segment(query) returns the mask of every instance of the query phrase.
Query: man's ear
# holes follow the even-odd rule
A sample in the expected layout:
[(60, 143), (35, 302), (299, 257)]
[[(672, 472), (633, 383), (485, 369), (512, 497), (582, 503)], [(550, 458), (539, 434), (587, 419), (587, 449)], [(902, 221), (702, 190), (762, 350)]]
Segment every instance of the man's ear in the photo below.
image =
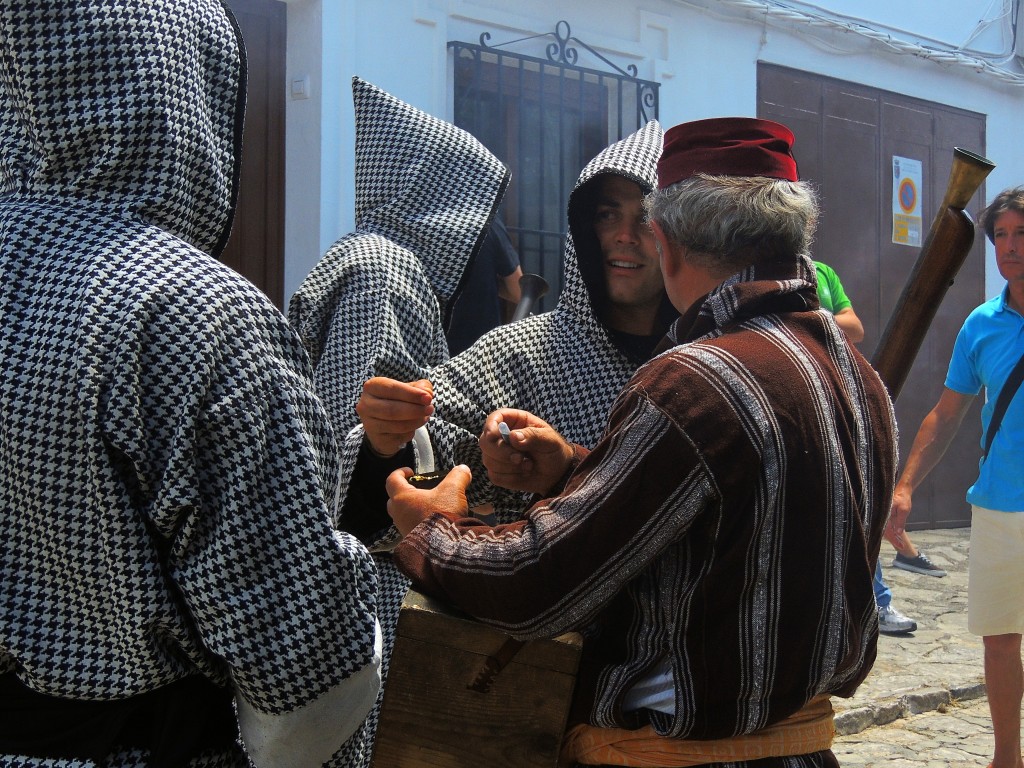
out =
[(673, 275), (678, 271), (680, 262), (680, 255), (670, 242), (658, 222), (652, 219), (649, 223), (656, 240), (663, 274), (667, 278)]

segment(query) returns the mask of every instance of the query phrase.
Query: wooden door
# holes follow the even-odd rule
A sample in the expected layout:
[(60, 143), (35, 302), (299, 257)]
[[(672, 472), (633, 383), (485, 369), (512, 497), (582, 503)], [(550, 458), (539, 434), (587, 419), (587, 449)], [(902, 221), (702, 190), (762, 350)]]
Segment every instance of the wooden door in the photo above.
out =
[[(976, 113), (792, 69), (760, 63), (758, 70), (758, 115), (787, 124), (796, 136), (794, 150), (802, 178), (817, 185), (823, 210), (812, 254), (835, 268), (866, 330), (860, 349), (870, 359), (921, 249), (892, 242), (893, 156), (922, 161), (922, 238), (927, 232), (946, 189), (955, 145), (985, 155), (985, 116)], [(939, 398), (957, 331), (969, 312), (984, 300), (984, 246), (981, 234), (937, 312), (896, 405), (901, 457), (906, 456), (922, 419)], [(966, 489), (975, 481), (980, 453), (980, 402), (975, 404), (941, 464), (915, 494), (910, 528), (960, 527), (970, 524), (970, 508), (965, 499)], [(983, 184), (966, 209), (976, 220), (986, 198)]]
[(239, 196), (231, 236), (220, 259), (264, 291), (280, 309), (284, 306), (284, 180), (285, 154), (286, 5), (276, 0), (225, 0), (238, 20), (245, 46), (248, 66), (248, 80)]

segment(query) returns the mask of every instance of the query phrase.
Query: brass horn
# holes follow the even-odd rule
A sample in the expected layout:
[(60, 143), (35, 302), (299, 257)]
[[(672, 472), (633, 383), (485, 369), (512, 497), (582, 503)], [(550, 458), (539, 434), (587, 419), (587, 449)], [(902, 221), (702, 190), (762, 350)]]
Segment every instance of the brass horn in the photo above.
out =
[(954, 149), (954, 159), (945, 194), (918, 258), (878, 344), (871, 362), (887, 387), (892, 401), (897, 399), (938, 307), (961, 267), (974, 241), (975, 225), (964, 209), (970, 199), (995, 166), (991, 161), (972, 152), (958, 147)]
[(510, 322), (514, 322), (530, 315), (534, 306), (549, 290), (549, 285), (545, 279), (539, 275), (531, 273), (525, 273), (520, 277), (519, 282), (521, 293), (521, 299), (517, 305)]

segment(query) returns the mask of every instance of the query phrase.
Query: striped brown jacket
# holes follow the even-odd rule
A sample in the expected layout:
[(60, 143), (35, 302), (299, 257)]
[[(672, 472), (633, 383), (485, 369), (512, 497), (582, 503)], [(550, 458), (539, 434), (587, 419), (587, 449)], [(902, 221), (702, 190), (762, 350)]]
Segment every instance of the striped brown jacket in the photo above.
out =
[[(869, 671), (876, 653), (877, 625), (871, 578), (895, 479), (896, 431), (890, 400), (878, 376), (818, 304), (811, 262), (802, 259), (784, 268), (747, 270), (728, 280), (679, 320), (673, 331), (681, 342), (641, 368), (616, 400), (604, 438), (574, 472), (561, 496), (535, 504), (523, 521), (491, 529), (468, 520), (453, 523), (437, 515), (418, 526), (396, 550), (396, 559), (418, 589), (444, 598), (486, 622), (522, 638), (549, 636), (574, 629), (586, 636), (574, 716), (599, 726), (637, 727), (650, 721), (661, 734), (682, 738), (716, 738), (758, 730), (793, 713), (818, 693), (850, 696)], [(667, 656), (675, 679), (676, 715), (621, 711), (622, 697), (643, 672)]]

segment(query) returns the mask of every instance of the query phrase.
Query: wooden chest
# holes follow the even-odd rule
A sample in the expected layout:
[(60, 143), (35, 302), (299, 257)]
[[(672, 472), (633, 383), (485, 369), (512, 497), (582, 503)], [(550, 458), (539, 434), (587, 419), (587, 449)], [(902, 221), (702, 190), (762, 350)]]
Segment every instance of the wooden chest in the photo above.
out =
[(576, 632), (553, 639), (519, 643), (502, 633), (411, 590), (402, 605), (381, 711), (372, 766), (380, 768), (555, 768), (565, 727), (583, 640)]

